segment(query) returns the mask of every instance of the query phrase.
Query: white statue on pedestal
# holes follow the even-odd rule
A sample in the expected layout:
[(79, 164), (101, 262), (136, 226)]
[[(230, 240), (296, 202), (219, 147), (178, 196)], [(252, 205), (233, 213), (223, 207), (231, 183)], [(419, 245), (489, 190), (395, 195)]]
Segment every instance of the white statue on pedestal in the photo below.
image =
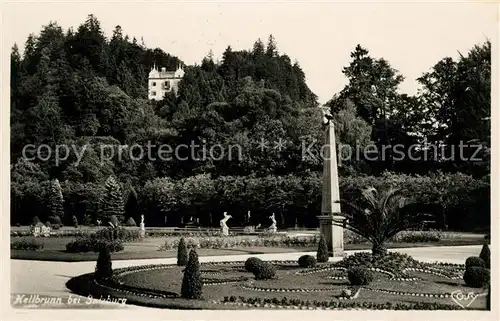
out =
[(223, 236), (227, 236), (229, 235), (229, 231), (228, 227), (226, 223), (232, 217), (231, 215), (227, 215), (227, 212), (224, 212), (224, 218), (220, 220), (220, 224), (222, 233)]
[(140, 235), (141, 237), (145, 237), (145, 230), (144, 215), (141, 215), (140, 230)]
[(277, 228), (275, 216), (275, 213), (273, 213), (269, 218), (271, 219), (272, 223), (270, 227), (269, 228), (269, 232), (274, 233), (278, 232), (277, 231)]

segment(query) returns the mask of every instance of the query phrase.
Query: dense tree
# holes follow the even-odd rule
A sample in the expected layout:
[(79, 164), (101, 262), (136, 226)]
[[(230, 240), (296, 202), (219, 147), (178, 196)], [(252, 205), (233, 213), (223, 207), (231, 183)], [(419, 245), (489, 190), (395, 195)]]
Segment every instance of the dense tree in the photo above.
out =
[(51, 182), (51, 184), (50, 203), (52, 216), (57, 217), (59, 217), (61, 220), (64, 219), (64, 200), (61, 186), (58, 180), (56, 179)]
[[(79, 222), (94, 221), (109, 211), (109, 215), (146, 216), (150, 225), (178, 225), (192, 218), (214, 227), (223, 211), (230, 211), (236, 224), (244, 224), (246, 213), (251, 210), (253, 220), (267, 224), (270, 213), (275, 212), (282, 226), (318, 226), (314, 213), (320, 212), (321, 174), (322, 160), (316, 151), (311, 155), (304, 153), (304, 145), (319, 148), (324, 140), (317, 98), (307, 85), (306, 76), (299, 63), (278, 50), (275, 38), (271, 34), (265, 45), (259, 38), (250, 50), (237, 50), (229, 45), (218, 62), (210, 52), (198, 65), (186, 66), (182, 61), (158, 48), (150, 49), (143, 42), (128, 36), (119, 25), (107, 39), (97, 18), (91, 15), (78, 27), (65, 31), (55, 22), (49, 22), (39, 33), (28, 36), (22, 55), (14, 45), (11, 55), (11, 223), (30, 223), (34, 212), (44, 221), (51, 215), (51, 180), (59, 179), (64, 196), (64, 211), (75, 216)], [(400, 94), (397, 89), (403, 78), (385, 59), (370, 57), (367, 49), (357, 46), (351, 56), (353, 61), (343, 70), (349, 84), (327, 104), (331, 108), (339, 144), (361, 149), (373, 143), (378, 149), (374, 159), (342, 157), (340, 172), (342, 184), (376, 182), (376, 176), (359, 177), (359, 174), (381, 175), (385, 171), (399, 172), (398, 180), (391, 176), (380, 176), (390, 181), (414, 186), (414, 179), (401, 173), (424, 175), (425, 185), (417, 185), (433, 192), (434, 201), (442, 204), (441, 215), (454, 229), (473, 228), (465, 222), (473, 220), (475, 227), (489, 224), (489, 179), (485, 174), (489, 172), (490, 131), (489, 117), (490, 59), (491, 44), (477, 46), (457, 60), (445, 58), (419, 79), (423, 89), (415, 96)], [(171, 70), (183, 65), (185, 73), (177, 94), (171, 93), (158, 102), (147, 100), (147, 76), (153, 65)], [(480, 161), (452, 161), (439, 159), (462, 141), (467, 141), (481, 146)], [(415, 155), (427, 154), (438, 159), (430, 161), (408, 161), (408, 153), (399, 161), (395, 152), (381, 153), (381, 147), (398, 144), (407, 147), (416, 144)], [(43, 143), (54, 151), (57, 145), (71, 147), (68, 156), (58, 160), (45, 149), (36, 150)], [(162, 146), (188, 146), (171, 154), (169, 160), (159, 158)], [(443, 150), (425, 150), (426, 143), (435, 143), (447, 147)], [(454, 176), (445, 173), (458, 171), (473, 175)], [(445, 174), (428, 173), (441, 168)], [(120, 182), (125, 183), (124, 194), (119, 189)], [(468, 149), (465, 156), (472, 156), (474, 150)], [(30, 143), (36, 147), (25, 149)]]
[(124, 210), (123, 197), (120, 185), (114, 177), (110, 176), (106, 181), (105, 188), (105, 194), (104, 194), (100, 210), (101, 214), (100, 218), (104, 221), (109, 221), (113, 214), (120, 222), (124, 222)]

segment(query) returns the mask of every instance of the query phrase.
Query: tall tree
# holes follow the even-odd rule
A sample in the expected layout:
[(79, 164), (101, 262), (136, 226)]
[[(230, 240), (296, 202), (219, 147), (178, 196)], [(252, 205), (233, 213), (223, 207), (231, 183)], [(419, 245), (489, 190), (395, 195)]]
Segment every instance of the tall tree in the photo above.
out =
[(383, 118), (387, 118), (393, 113), (392, 106), (397, 96), (397, 89), (399, 85), (404, 79), (385, 59), (375, 59), (369, 56), (369, 51), (358, 44), (355, 49), (351, 54), (352, 62), (342, 70), (350, 83), (342, 90), (341, 95), (344, 98), (349, 98), (356, 106), (358, 115), (365, 119), (369, 124), (373, 124), (378, 119)]
[(65, 219), (64, 214), (64, 200), (61, 186), (58, 179), (54, 179), (51, 183), (50, 202), (51, 212), (52, 216), (58, 217), (62, 220), (64, 220)]
[(101, 215), (100, 216), (101, 220), (110, 221), (112, 215), (116, 216), (119, 222), (123, 222), (124, 216), (124, 206), (123, 197), (120, 185), (118, 181), (111, 175), (106, 181), (105, 186), (105, 191), (100, 210)]

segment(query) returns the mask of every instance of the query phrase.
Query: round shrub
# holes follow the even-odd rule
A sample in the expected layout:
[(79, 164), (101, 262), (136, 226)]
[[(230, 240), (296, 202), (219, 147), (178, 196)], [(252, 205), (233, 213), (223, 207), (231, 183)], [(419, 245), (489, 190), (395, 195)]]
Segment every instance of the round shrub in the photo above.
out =
[(372, 271), (367, 268), (363, 267), (353, 267), (348, 270), (348, 280), (350, 281), (351, 285), (367, 285), (373, 281), (373, 275)]
[(53, 230), (57, 230), (60, 229), (61, 226), (58, 224), (53, 224), (52, 227)]
[(300, 267), (307, 268), (314, 267), (316, 264), (317, 263), (315, 258), (313, 256), (309, 255), (303, 255), (298, 259), (298, 263)]
[(51, 228), (52, 230), (52, 223), (51, 225), (50, 221), (47, 221), (45, 224), (45, 226)]
[(256, 266), (256, 268), (253, 273), (255, 277), (255, 279), (260, 280), (266, 280), (271, 279), (275, 277), (276, 271), (273, 265), (267, 262), (262, 262)]
[(245, 263), (245, 270), (249, 272), (254, 273), (259, 265), (263, 263), (264, 262), (260, 259), (255, 257), (251, 257), (247, 259)]
[(490, 278), (490, 270), (483, 267), (477, 266), (472, 266), (468, 268), (467, 268), (464, 274), (463, 279), (467, 285), (471, 287), (480, 288), (485, 286), (489, 284)]
[(485, 263), (485, 266), (486, 268), (490, 268), (490, 264), (491, 256), (490, 250), (488, 244), (485, 243), (483, 246), (479, 256)]
[(60, 217), (56, 215), (52, 216), (49, 216), (48, 219), (52, 225), (62, 225), (62, 221)]
[(326, 241), (326, 240), (322, 234), (321, 236), (318, 244), (317, 257), (317, 262), (328, 262), (329, 258), (328, 247)]
[(126, 220), (126, 225), (129, 226), (137, 226), (137, 225), (133, 217), (129, 217), (127, 221)]
[(473, 256), (466, 259), (465, 264), (466, 269), (468, 269), (470, 267), (486, 267), (486, 264), (484, 260), (479, 257), (478, 257)]
[(181, 295), (183, 298), (194, 299), (202, 299), (202, 290), (203, 284), (200, 269), (200, 265), (197, 254), (195, 249), (190, 251), (189, 258), (188, 262), (185, 269), (181, 287)]
[(180, 266), (185, 266), (188, 262), (188, 252), (186, 243), (184, 238), (181, 238), (178, 245), (177, 260), (177, 265)]
[(40, 218), (39, 220), (38, 216), (34, 216), (32, 220), (32, 225), (38, 225), (36, 224), (41, 223)]

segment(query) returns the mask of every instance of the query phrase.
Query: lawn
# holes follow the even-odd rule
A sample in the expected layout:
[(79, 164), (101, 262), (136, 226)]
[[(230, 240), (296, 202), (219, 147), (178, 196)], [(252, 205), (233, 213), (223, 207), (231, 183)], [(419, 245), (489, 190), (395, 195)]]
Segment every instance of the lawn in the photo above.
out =
[[(38, 251), (16, 250), (11, 250), (11, 258), (16, 259), (58, 261), (70, 262), (85, 261), (95, 261), (97, 258), (97, 253), (90, 252), (86, 253), (70, 253), (66, 252), (66, 244), (75, 239), (74, 237), (64, 236), (58, 237), (41, 237), (36, 239), (37, 242), (43, 243), (43, 249)], [(137, 242), (128, 242), (124, 243), (124, 251), (113, 253), (113, 260), (141, 259), (154, 258), (169, 258), (176, 257), (176, 250), (159, 251), (160, 246), (164, 244), (166, 240), (176, 240), (180, 237), (169, 236), (164, 238), (155, 237), (149, 238), (149, 237)], [(298, 247), (272, 246), (254, 246), (252, 247), (242, 247), (215, 249), (202, 248), (197, 250), (200, 256), (212, 256), (246, 254), (286, 253), (293, 252), (310, 252), (316, 250), (317, 246)], [(460, 233), (453, 234), (448, 232), (448, 237), (435, 242), (407, 243), (387, 243), (388, 248), (405, 248), (412, 247), (474, 245), (479, 245), (483, 243), (483, 235), (478, 234)], [(363, 250), (371, 248), (371, 244), (365, 243), (357, 244), (345, 244), (345, 250)], [(34, 238), (29, 236), (15, 236), (11, 238), (11, 243), (21, 240), (28, 240)], [(237, 238), (240, 236), (234, 236), (231, 238)]]
[[(299, 267), (295, 261), (275, 261), (276, 277), (270, 280), (256, 280), (253, 275), (245, 270), (243, 262), (232, 262), (220, 264), (201, 263), (200, 267), (203, 283), (203, 300), (187, 300), (177, 297), (162, 297), (162, 294), (180, 294), (184, 268), (172, 265), (145, 266), (114, 270), (115, 280), (103, 286), (90, 285), (91, 275), (80, 276), (68, 282), (68, 287), (73, 291), (85, 295), (95, 290), (94, 294), (108, 294), (120, 297), (125, 294), (129, 303), (159, 307), (180, 308), (218, 309), (255, 307), (255, 302), (269, 302), (259, 307), (302, 308), (306, 306), (324, 307), (328, 304), (341, 308), (342, 304), (354, 307), (372, 307), (388, 305), (395, 306), (412, 306), (417, 309), (419, 305), (433, 306), (437, 309), (462, 309), (449, 297), (454, 291), (481, 293), (485, 293), (484, 289), (469, 288), (462, 280), (419, 272), (408, 272), (408, 277), (417, 277), (419, 280), (405, 281), (398, 281), (383, 273), (373, 271), (374, 279), (368, 286), (352, 287), (347, 279), (347, 273), (342, 269), (342, 262), (320, 264), (313, 270)], [(486, 309), (486, 296), (480, 296), (467, 308), (472, 309)], [(459, 266), (453, 268), (437, 265), (430, 268), (446, 271), (455, 270), (456, 276), (463, 272)], [(345, 297), (345, 290), (351, 291), (351, 297)], [(327, 269), (333, 267), (337, 270)]]

